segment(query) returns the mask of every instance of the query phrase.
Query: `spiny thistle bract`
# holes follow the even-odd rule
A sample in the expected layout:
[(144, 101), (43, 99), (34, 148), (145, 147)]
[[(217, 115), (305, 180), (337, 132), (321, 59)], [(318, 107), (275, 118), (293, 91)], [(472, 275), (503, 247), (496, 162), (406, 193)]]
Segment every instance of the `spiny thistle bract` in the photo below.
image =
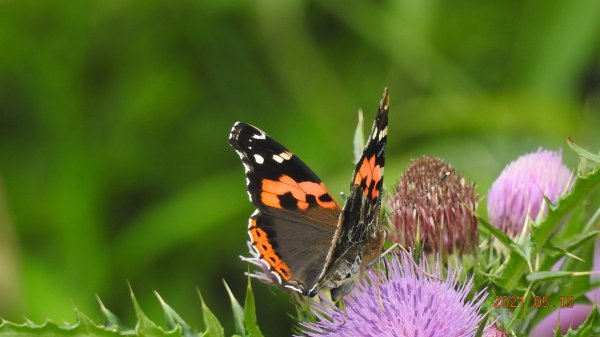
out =
[(474, 214), (477, 206), (477, 198), (474, 184), (468, 182), (455, 171), (449, 164), (438, 158), (428, 156), (424, 156), (412, 161), (401, 177), (390, 199), (392, 229), (391, 240), (400, 244), (405, 247), (414, 247), (418, 241), (426, 252), (436, 252), (446, 254), (456, 252), (460, 253), (472, 251), (478, 244), (477, 220)]

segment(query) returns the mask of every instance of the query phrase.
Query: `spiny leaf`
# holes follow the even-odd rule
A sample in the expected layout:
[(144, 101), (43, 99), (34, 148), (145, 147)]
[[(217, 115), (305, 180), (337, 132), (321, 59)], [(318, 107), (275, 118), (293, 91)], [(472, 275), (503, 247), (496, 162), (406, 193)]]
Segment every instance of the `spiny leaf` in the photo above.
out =
[[(77, 322), (73, 324), (67, 323), (60, 325), (48, 320), (42, 324), (36, 324), (26, 319), (24, 323), (20, 324), (0, 320), (0, 337), (122, 337), (126, 336), (137, 337), (188, 337), (199, 336), (192, 332), (190, 328), (173, 309), (169, 306), (157, 295), (165, 313), (166, 318), (171, 330), (167, 331), (150, 320), (143, 312), (130, 287), (131, 298), (138, 322), (135, 329), (129, 329), (123, 326), (117, 317), (106, 308), (98, 297), (98, 302), (101, 310), (107, 321), (105, 324), (97, 324), (86, 315), (75, 309)], [(203, 308), (205, 315), (205, 321), (210, 322), (210, 328), (202, 336), (219, 337), (223, 336), (223, 331), (214, 328), (213, 320), (217, 320), (207, 308)]]
[[(548, 291), (544, 291), (544, 294), (550, 294), (550, 303), (562, 304), (567, 296), (572, 296), (576, 304), (583, 304), (582, 300), (586, 300), (586, 293), (599, 287), (600, 287), (600, 278), (595, 280), (591, 281), (585, 286), (581, 287), (575, 287), (571, 286), (576, 282), (567, 282), (567, 286), (560, 285), (558, 289), (552, 294)], [(535, 326), (547, 316), (555, 310), (554, 308), (537, 308), (530, 322), (530, 326)], [(576, 279), (583, 279), (586, 277), (579, 277)], [(561, 303), (561, 296), (563, 301)]]
[(264, 337), (257, 323), (255, 307), (255, 301), (252, 290), (251, 285), (250, 277), (248, 277), (247, 288), (244, 307), (244, 321), (246, 330), (250, 337)]
[(495, 237), (505, 246), (510, 249), (513, 249), (515, 243), (508, 235), (498, 228), (492, 225), (485, 219), (478, 214), (475, 214), (478, 220), (479, 226), (480, 224), (480, 229), (491, 234)]
[(568, 136), (567, 141), (568, 145), (580, 156), (580, 161), (578, 171), (581, 174), (586, 174), (597, 169), (600, 165), (600, 155), (594, 154), (587, 150), (582, 148), (573, 142), (573, 140)]
[(590, 232), (582, 233), (574, 238), (572, 240), (561, 247), (557, 246), (551, 241), (547, 241), (543, 248), (560, 253), (558, 254), (551, 254), (553, 253), (546, 254), (544, 262), (540, 269), (545, 270), (549, 269), (563, 256), (567, 256), (573, 258), (577, 260), (582, 261), (580, 257), (570, 252), (586, 244), (600, 235), (600, 231), (592, 231)]
[(164, 315), (167, 323), (167, 327), (172, 330), (181, 329), (185, 337), (190, 337), (195, 336), (190, 327), (171, 306), (170, 307), (155, 290), (155, 294), (163, 310)]
[(96, 296), (100, 309), (104, 316), (106, 320), (106, 321), (104, 325), (107, 329), (112, 330), (118, 330), (124, 328), (124, 326), (118, 318), (117, 316), (107, 309), (101, 300), (99, 296)]
[(130, 285), (130, 296), (134, 309), (135, 314), (137, 319), (136, 330), (140, 335), (146, 336), (163, 335), (165, 331), (159, 327), (151, 320), (144, 314), (136, 298)]
[(85, 337), (117, 337), (126, 336), (126, 335), (117, 331), (107, 330), (104, 326), (93, 324), (84, 324), (80, 322), (70, 325), (60, 326), (53, 322), (49, 321), (39, 325), (27, 323), (20, 324), (4, 321), (0, 325), (0, 337)]
[(206, 328), (206, 331), (202, 335), (202, 337), (224, 337), (224, 332), (223, 328), (218, 320), (205, 303), (199, 290), (198, 291), (198, 295), (200, 299), (202, 307), (203, 317)]
[(245, 336), (246, 334), (244, 327), (244, 310), (235, 297), (226, 282), (223, 280), (226, 290), (230, 299), (233, 315), (235, 329), (238, 334)]
[[(93, 329), (96, 325), (89, 317), (78, 310), (74, 308), (78, 322), (77, 324), (83, 329), (87, 330), (89, 329)], [(69, 326), (68, 322), (65, 326)]]

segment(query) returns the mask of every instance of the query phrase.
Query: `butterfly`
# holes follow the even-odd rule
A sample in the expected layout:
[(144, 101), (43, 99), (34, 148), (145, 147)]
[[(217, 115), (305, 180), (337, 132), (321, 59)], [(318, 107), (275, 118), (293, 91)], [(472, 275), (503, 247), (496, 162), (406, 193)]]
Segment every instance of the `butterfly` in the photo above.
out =
[(318, 176), (298, 157), (278, 142), (256, 127), (239, 122), (235, 123), (230, 133), (229, 143), (239, 156), (244, 167), (249, 198), (256, 208), (249, 220), (248, 229), (251, 247), (276, 278), (278, 283), (305, 296), (313, 296), (322, 289), (330, 289), (333, 301), (339, 299), (351, 291), (358, 276), (381, 254), (387, 232), (380, 222), (388, 117), (389, 96), (386, 88), (377, 111), (370, 135), (354, 171), (350, 185), (350, 191), (341, 209)]

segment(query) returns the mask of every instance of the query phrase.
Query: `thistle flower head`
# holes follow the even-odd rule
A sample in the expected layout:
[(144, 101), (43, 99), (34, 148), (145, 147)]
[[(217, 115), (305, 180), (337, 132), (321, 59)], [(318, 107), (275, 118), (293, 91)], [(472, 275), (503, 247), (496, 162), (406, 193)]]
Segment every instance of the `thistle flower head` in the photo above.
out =
[(488, 193), (488, 213), (491, 223), (509, 234), (518, 235), (521, 231), (527, 218), (536, 219), (545, 217), (548, 208), (543, 206), (545, 197), (555, 204), (564, 192), (568, 191), (571, 178), (571, 171), (562, 163), (562, 155), (560, 151), (552, 151), (540, 149), (535, 152), (523, 155), (506, 166), (500, 175), (495, 181)]
[(384, 274), (372, 271), (365, 274), (352, 293), (345, 297), (345, 309), (340, 309), (331, 302), (324, 300), (319, 304), (315, 303), (311, 309), (316, 318), (316, 323), (301, 323), (304, 335), (313, 337), (362, 336), (399, 336), (414, 337), (418, 336), (445, 337), (474, 336), (483, 317), (479, 313), (481, 304), (487, 295), (480, 291), (469, 301), (465, 300), (473, 285), (472, 279), (465, 284), (459, 284), (458, 277), (460, 270), (450, 270), (446, 273), (442, 273), (439, 261), (433, 269), (423, 260), (418, 266), (409, 253), (401, 253), (389, 259), (389, 279)]
[(394, 193), (389, 202), (392, 210), (392, 229), (391, 240), (408, 247), (414, 247), (417, 239), (426, 252), (438, 252), (451, 253), (456, 251), (461, 253), (471, 251), (478, 244), (477, 219), (473, 213), (476, 209), (477, 201), (474, 184), (468, 182), (455, 171), (451, 166), (439, 158), (425, 156), (411, 162), (405, 173), (401, 176)]

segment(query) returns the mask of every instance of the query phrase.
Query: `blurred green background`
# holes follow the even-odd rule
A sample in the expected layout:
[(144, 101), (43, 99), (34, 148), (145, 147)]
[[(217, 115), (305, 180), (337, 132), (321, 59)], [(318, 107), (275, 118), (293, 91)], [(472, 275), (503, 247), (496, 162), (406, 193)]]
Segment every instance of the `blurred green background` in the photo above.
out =
[[(577, 158), (566, 148), (565, 137), (572, 136), (582, 147), (600, 149), (600, 2), (595, 0), (569, 1), (335, 1), (315, 0), (271, 1), (216, 0), (154, 1), (60, 1), (0, 0), (0, 316), (11, 319), (74, 321), (73, 306), (99, 319), (95, 295), (131, 325), (133, 321), (127, 281), (151, 318), (161, 320), (160, 307), (153, 294), (155, 289), (188, 321), (200, 326), (200, 307), (195, 287), (233, 333), (223, 278), (242, 298), (247, 267), (237, 256), (246, 254), (246, 219), (253, 209), (247, 199), (242, 166), (226, 142), (231, 125), (238, 119), (259, 126), (303, 158), (336, 194), (347, 190), (353, 166), (352, 139), (359, 108), (363, 107), (369, 128), (384, 86), (391, 94), (388, 159), (386, 170), (387, 187), (391, 187), (411, 157), (427, 154), (441, 156), (478, 185), (482, 196), (505, 164), (522, 153), (544, 147), (563, 150), (567, 164), (576, 168)], [(259, 322), (268, 336), (290, 335), (292, 306), (273, 289), (255, 282)]]

